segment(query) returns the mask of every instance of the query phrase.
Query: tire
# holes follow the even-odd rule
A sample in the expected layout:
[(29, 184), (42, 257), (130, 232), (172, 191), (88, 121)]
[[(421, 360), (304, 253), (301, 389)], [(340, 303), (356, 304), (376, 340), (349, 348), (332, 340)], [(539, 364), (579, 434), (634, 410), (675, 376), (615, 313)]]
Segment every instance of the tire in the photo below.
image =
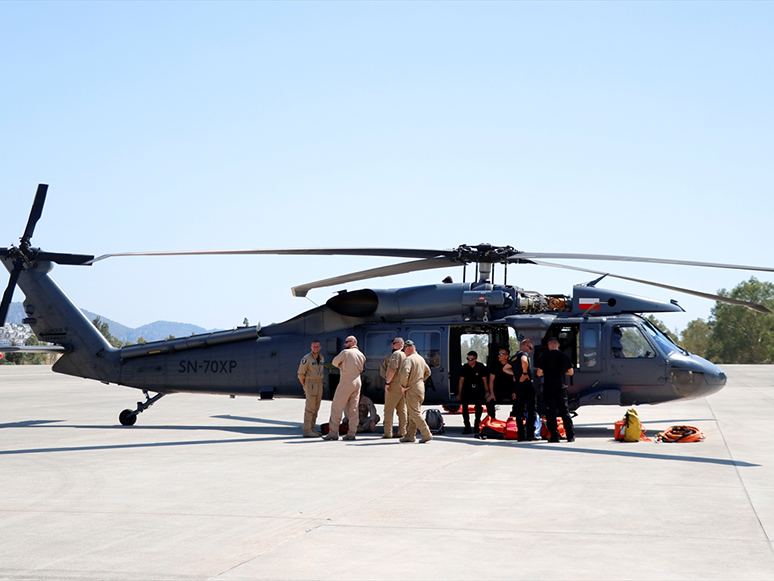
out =
[(122, 425), (126, 426), (130, 426), (136, 424), (137, 417), (133, 410), (125, 409), (119, 415), (119, 420)]

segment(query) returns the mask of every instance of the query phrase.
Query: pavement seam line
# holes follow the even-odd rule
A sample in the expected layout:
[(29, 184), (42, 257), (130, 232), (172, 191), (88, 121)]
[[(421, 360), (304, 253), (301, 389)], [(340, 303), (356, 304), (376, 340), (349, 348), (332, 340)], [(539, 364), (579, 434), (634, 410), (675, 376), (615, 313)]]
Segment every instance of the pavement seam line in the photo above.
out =
[(755, 505), (752, 500), (744, 479), (741, 473), (737, 462), (729, 446), (717, 417), (710, 401), (708, 397), (706, 401), (707, 406), (714, 420), (728, 454), (733, 463), (736, 474), (743, 489), (748, 502), (763, 533), (767, 541), (770, 552), (774, 555), (774, 547), (763, 523), (761, 520)]
[(213, 581), (244, 565), (262, 557), (291, 542), (305, 535), (314, 532), (326, 523), (321, 523), (313, 526), (307, 530), (305, 530), (264, 551), (249, 558), (211, 577), (209, 577), (207, 581)]

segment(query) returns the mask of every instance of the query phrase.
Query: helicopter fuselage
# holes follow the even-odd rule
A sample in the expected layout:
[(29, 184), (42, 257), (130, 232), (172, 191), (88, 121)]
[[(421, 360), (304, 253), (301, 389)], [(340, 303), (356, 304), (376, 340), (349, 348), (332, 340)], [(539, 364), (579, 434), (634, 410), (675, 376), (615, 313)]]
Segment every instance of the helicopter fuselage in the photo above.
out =
[[(41, 340), (64, 346), (65, 351), (52, 370), (158, 393), (202, 393), (241, 396), (304, 397), (296, 374), (301, 357), (308, 352), (312, 341), (321, 341), (323, 357), (329, 362), (342, 349), (345, 336), (354, 335), (366, 357), (362, 390), (377, 403), (383, 402), (384, 382), (380, 375), (381, 364), (395, 336), (412, 339), (432, 370), (426, 386), (426, 404), (456, 404), (460, 370), (469, 345), (482, 347), (481, 360), (488, 363), (487, 352), (509, 345), (513, 354), (520, 339), (531, 338), (536, 344), (535, 360), (539, 360), (549, 337), (557, 337), (576, 368), (568, 389), (571, 406), (652, 404), (706, 396), (724, 387), (726, 375), (712, 363), (682, 350), (636, 312), (682, 310), (674, 303), (664, 303), (585, 285), (575, 286), (572, 297), (525, 292), (513, 286), (474, 283), (438, 284), (387, 290), (366, 289), (339, 293), (324, 304), (287, 321), (262, 328), (248, 327), (113, 349), (48, 275), (52, 265), (42, 262), (23, 270), (18, 283), (27, 296), (24, 304), (28, 322)], [(331, 399), (338, 383), (338, 370), (330, 366), (325, 372), (324, 397)]]

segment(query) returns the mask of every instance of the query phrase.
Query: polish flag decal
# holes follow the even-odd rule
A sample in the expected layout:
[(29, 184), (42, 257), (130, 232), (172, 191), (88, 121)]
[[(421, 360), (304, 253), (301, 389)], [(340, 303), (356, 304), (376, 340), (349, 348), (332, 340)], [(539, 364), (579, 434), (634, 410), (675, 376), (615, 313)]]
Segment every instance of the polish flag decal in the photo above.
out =
[(600, 300), (599, 298), (579, 298), (579, 309), (584, 310), (599, 310), (599, 306)]

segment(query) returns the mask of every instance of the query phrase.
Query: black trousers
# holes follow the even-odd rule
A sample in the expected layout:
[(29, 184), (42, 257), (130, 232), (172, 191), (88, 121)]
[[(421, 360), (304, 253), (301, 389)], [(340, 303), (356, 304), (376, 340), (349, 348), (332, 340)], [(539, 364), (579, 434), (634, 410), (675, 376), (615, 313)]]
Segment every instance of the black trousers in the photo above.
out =
[(485, 406), (489, 415), (495, 418), (495, 401), (486, 402), (486, 392), (483, 387), (474, 390), (466, 388), (463, 388), (461, 400), (464, 425), (466, 428), (470, 428), (470, 420), (469, 405), (475, 405), (475, 418), (474, 431), (477, 432), (484, 406)]
[(536, 416), (536, 395), (532, 381), (528, 380), (523, 382), (518, 383), (516, 387), (516, 399), (511, 411), (511, 416), (515, 418), (518, 426), (518, 440), (534, 440), (534, 428)]
[(549, 432), (551, 439), (558, 440), (559, 436), (556, 418), (561, 416), (567, 438), (570, 439), (574, 438), (575, 434), (573, 423), (569, 412), (568, 403), (568, 396), (566, 387), (558, 388), (548, 388), (544, 386), (543, 395), (543, 399), (546, 409), (546, 426)]

